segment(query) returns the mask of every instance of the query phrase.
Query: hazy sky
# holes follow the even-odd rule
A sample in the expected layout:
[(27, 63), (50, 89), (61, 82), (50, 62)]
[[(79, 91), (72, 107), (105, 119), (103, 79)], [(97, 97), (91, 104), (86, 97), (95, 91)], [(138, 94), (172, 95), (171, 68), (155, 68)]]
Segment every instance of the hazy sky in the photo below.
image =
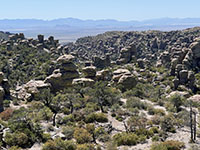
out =
[(6, 19), (4, 18), (13, 19), (33, 18), (42, 19), (46, 19), (65, 18), (70, 17), (82, 19), (106, 19), (129, 20), (140, 20), (156, 18), (165, 18), (163, 17), (180, 18), (193, 17), (195, 18), (200, 17), (200, 0), (0, 0), (1, 7), (0, 10), (0, 19)]

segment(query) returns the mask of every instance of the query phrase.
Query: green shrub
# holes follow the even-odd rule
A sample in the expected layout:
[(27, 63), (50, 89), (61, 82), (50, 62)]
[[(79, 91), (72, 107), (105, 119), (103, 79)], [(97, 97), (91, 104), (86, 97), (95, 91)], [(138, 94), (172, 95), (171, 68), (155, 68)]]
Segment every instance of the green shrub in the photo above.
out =
[(9, 150), (23, 150), (19, 147), (17, 146), (13, 146), (8, 149)]
[(92, 123), (96, 121), (102, 123), (108, 122), (107, 116), (105, 114), (101, 113), (92, 113), (88, 115), (87, 115), (85, 119), (85, 122), (88, 123)]
[(150, 132), (151, 131), (154, 133), (159, 133), (159, 131), (158, 127), (154, 127), (150, 128)]
[(65, 126), (67, 127), (63, 127), (62, 130), (62, 134), (64, 134), (66, 139), (69, 140), (73, 138), (74, 130), (74, 128), (70, 126)]
[(76, 139), (77, 143), (81, 144), (88, 143), (92, 141), (92, 136), (86, 129), (80, 128), (76, 128), (74, 132), (74, 138)]
[(165, 116), (164, 116), (162, 120), (161, 121), (161, 128), (163, 131), (175, 133), (176, 131), (175, 127), (176, 123), (176, 120), (174, 116), (170, 114)]
[(135, 97), (130, 97), (132, 98), (128, 98), (126, 103), (126, 107), (129, 108), (135, 108), (142, 109), (146, 110), (147, 108), (147, 104), (143, 102), (141, 102), (139, 98)]
[(60, 138), (56, 138), (58, 139), (52, 140), (47, 141), (42, 147), (42, 150), (76, 150), (76, 146), (74, 142), (72, 141), (65, 141)]
[(132, 133), (119, 133), (115, 135), (114, 134), (113, 138), (115, 142), (116, 142), (118, 146), (125, 145), (131, 146), (135, 145), (139, 142), (139, 138), (136, 134)]
[(95, 150), (95, 148), (93, 144), (81, 144), (77, 145), (77, 150)]
[(10, 100), (4, 100), (3, 103), (4, 108), (5, 107), (9, 107), (10, 103)]
[(185, 104), (185, 100), (184, 97), (177, 94), (174, 95), (169, 98), (169, 101), (173, 104), (176, 109), (177, 113), (178, 112), (182, 109), (180, 107)]
[(71, 114), (66, 116), (65, 116), (62, 118), (63, 119), (59, 121), (59, 124), (68, 124), (68, 122), (74, 122), (75, 120), (73, 115)]
[(152, 140), (153, 142), (161, 140), (159, 139), (161, 138), (157, 135), (154, 135), (152, 138)]
[(14, 133), (6, 133), (5, 137), (5, 141), (7, 145), (12, 146), (26, 147), (28, 142), (28, 136), (25, 134), (21, 132), (16, 132)]
[(154, 106), (150, 106), (149, 108), (148, 106), (148, 114), (151, 115), (157, 115), (164, 116), (165, 115), (165, 111), (162, 109), (156, 109), (152, 107)]
[(184, 143), (183, 142), (175, 141), (170, 140), (172, 141), (167, 141), (159, 143), (156, 143), (152, 144), (151, 149), (152, 150), (180, 150), (185, 147)]

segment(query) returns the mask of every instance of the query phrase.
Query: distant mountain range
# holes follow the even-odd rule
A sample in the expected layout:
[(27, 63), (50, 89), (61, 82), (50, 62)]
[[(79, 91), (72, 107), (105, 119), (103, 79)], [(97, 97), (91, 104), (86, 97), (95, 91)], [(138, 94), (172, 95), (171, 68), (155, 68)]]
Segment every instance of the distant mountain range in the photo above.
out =
[(0, 31), (6, 31), (14, 33), (17, 32), (23, 32), (28, 37), (36, 37), (37, 34), (43, 34), (46, 36), (53, 35), (62, 42), (66, 42), (73, 41), (80, 37), (85, 36), (94, 35), (108, 31), (118, 30), (123, 31), (138, 30), (136, 31), (147, 30), (163, 30), (167, 31), (172, 30), (176, 30), (188, 28), (198, 26), (200, 26), (200, 18), (185, 18), (181, 19), (177, 18), (167, 18), (155, 19), (140, 21), (129, 21), (105, 20), (82, 20), (74, 18), (65, 18), (61, 19), (50, 20), (28, 19), (6, 19), (0, 20)]

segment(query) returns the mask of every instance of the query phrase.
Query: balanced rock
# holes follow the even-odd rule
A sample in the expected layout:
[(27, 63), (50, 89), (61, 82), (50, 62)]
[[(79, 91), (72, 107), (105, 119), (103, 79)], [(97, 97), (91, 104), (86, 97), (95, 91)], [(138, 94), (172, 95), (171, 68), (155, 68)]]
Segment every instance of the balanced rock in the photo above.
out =
[(42, 34), (38, 35), (38, 39), (39, 43), (43, 43), (44, 41), (44, 35), (40, 35)]
[(75, 59), (75, 57), (71, 55), (62, 55), (64, 56), (60, 56), (57, 60), (58, 65), (59, 63), (59, 69), (54, 70), (53, 74), (49, 76), (45, 79), (45, 83), (50, 83), (51, 85), (52, 90), (55, 92), (68, 87), (71, 86), (72, 86), (73, 79), (74, 79), (79, 77), (79, 73), (76, 66), (73, 62)]

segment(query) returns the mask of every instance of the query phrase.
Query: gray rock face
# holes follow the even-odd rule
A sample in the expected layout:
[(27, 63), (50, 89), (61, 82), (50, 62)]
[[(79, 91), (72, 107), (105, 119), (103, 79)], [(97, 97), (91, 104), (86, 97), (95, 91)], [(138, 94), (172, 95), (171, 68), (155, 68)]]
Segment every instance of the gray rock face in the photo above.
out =
[(55, 70), (52, 75), (48, 76), (45, 80), (45, 83), (50, 83), (52, 88), (53, 92), (55, 92), (68, 87), (73, 85), (72, 84), (73, 79), (77, 78), (79, 77), (79, 73), (76, 66), (73, 62), (75, 58), (74, 56), (70, 55), (62, 55), (64, 56), (60, 56), (57, 60), (57, 63), (59, 63), (59, 69)]
[(180, 83), (183, 84), (187, 83), (188, 79), (188, 71), (186, 70), (181, 70), (179, 73)]

